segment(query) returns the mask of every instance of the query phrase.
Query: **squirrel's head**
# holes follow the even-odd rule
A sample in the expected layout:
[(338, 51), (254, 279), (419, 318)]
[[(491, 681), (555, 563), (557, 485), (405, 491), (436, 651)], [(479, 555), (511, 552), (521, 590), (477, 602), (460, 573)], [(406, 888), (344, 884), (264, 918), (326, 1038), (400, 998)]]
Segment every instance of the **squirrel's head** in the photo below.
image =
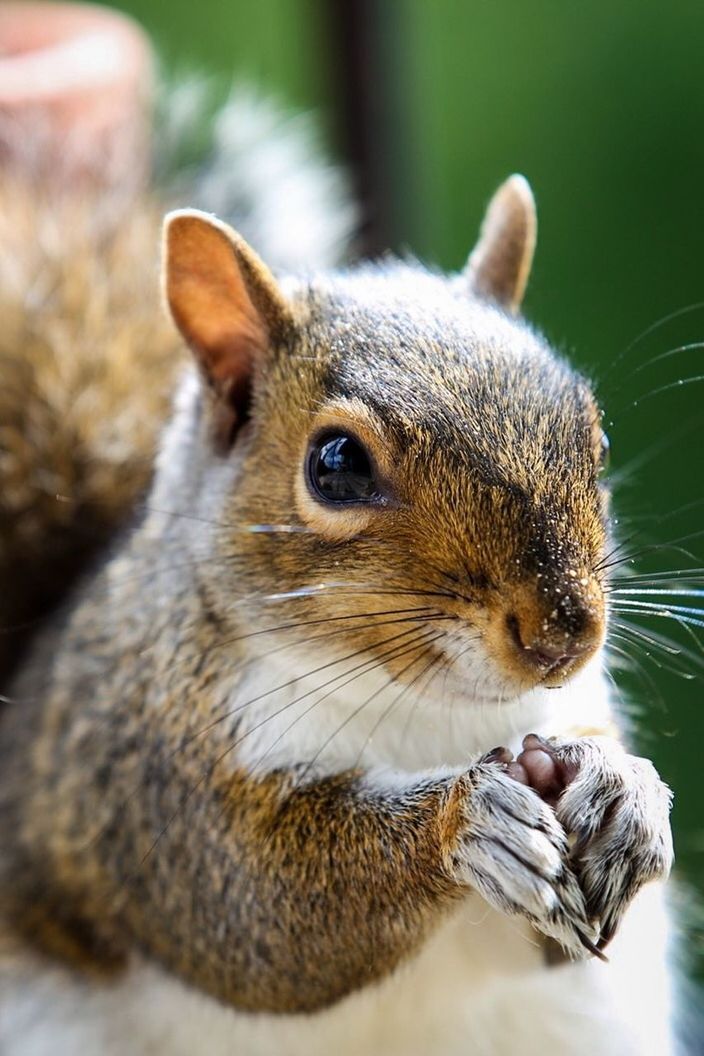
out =
[(288, 624), (307, 627), (307, 638), (369, 654), (407, 684), (424, 668), (451, 669), (450, 679), (485, 699), (508, 699), (540, 684), (559, 685), (596, 653), (605, 635), (604, 563), (607, 532), (606, 494), (601, 478), (606, 442), (590, 386), (517, 317), (536, 241), (532, 193), (523, 178), (513, 176), (497, 191), (465, 272), (449, 278), (393, 260), (330, 276), (279, 283), (245, 243), (226, 226), (196, 211), (171, 214), (165, 230), (165, 290), (173, 318), (196, 356), (204, 380), (198, 444), (211, 444), (212, 458), (200, 461), (203, 493), (220, 554), (241, 558), (203, 572), (223, 617), (234, 611), (253, 627)]

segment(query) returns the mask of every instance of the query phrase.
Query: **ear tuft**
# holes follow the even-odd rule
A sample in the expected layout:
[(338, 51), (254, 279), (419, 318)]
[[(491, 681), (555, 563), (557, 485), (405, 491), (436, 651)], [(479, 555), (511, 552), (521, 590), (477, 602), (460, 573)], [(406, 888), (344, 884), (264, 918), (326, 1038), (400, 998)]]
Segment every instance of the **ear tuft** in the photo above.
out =
[(498, 189), (491, 200), (483, 221), (479, 240), (468, 261), (465, 273), (474, 294), (497, 302), (513, 313), (519, 310), (528, 280), (535, 247), (537, 231), (537, 218), (534, 198), (528, 181), (521, 175), (512, 175)]
[(165, 220), (163, 247), (163, 278), (165, 298), (174, 321), (196, 358), (207, 381), (229, 414), (232, 425), (239, 425), (247, 415), (253, 372), (272, 343), (282, 338), (291, 324), (289, 308), (270, 271), (241, 237), (225, 224), (207, 214), (194, 210), (181, 210), (169, 213)]

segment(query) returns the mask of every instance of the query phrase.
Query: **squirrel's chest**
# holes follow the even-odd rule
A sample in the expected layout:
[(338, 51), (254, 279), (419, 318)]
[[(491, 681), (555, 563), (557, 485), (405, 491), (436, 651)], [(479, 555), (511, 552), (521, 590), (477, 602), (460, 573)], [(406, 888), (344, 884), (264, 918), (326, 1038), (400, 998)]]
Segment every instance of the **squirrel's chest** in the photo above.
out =
[(255, 771), (310, 764), (311, 772), (334, 773), (353, 767), (411, 772), (443, 766), (461, 766), (499, 744), (519, 750), (522, 738), (530, 732), (560, 736), (579, 726), (603, 727), (609, 716), (609, 698), (599, 659), (563, 689), (535, 691), (512, 701), (484, 700), (473, 693), (471, 680), (459, 688), (441, 679), (429, 686), (399, 683), (378, 667), (369, 671), (335, 655), (310, 648), (287, 653), (286, 658), (250, 664), (244, 678), (232, 689), (229, 707), (236, 720), (236, 762)]
[[(84, 980), (55, 965), (48, 966), (27, 955), (26, 974), (16, 974), (17, 960), (0, 1002), (0, 1046), (4, 1056), (73, 1056), (77, 1053), (110, 1056), (192, 1056), (193, 1052), (217, 1056), (357, 1056), (363, 1052), (373, 1056), (458, 1056), (481, 1051), (483, 1023), (506, 978), (542, 968), (542, 951), (533, 938), (520, 944), (516, 955), (516, 925), (490, 910), (477, 898), (472, 898), (433, 935), (422, 951), (381, 983), (355, 993), (315, 1015), (254, 1015), (229, 1009), (184, 984), (160, 968), (135, 958), (127, 972), (110, 984)], [(3, 982), (3, 965), (0, 957), (0, 978)]]
[(98, 1056), (184, 1056), (205, 1052), (209, 1056), (388, 1056), (509, 1056), (518, 1051), (528, 1056), (541, 1056), (545, 1051), (581, 1056), (667, 1056), (670, 1050), (666, 1034), (669, 991), (662, 950), (665, 922), (660, 891), (654, 885), (633, 907), (630, 924), (615, 945), (611, 966), (590, 962), (551, 968), (546, 965), (543, 948), (528, 928), (487, 908), (478, 898), (469, 898), (437, 931), (418, 954), (383, 982), (357, 992), (328, 1009), (313, 1015), (280, 1016), (239, 1013), (186, 986), (157, 967), (138, 961), (115, 982), (101, 985), (82, 980), (57, 967), (41, 967), (28, 956), (25, 975), (13, 959), (10, 977), (4, 977), (0, 958), (0, 1047), (5, 1056), (74, 1056), (77, 1052)]

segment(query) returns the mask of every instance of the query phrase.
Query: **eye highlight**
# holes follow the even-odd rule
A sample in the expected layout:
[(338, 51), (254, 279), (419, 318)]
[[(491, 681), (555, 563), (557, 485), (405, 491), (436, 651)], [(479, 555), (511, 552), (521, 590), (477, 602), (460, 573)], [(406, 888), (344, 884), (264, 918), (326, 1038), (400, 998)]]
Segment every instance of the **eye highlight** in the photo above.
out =
[(370, 502), (380, 497), (370, 457), (361, 443), (352, 435), (342, 432), (326, 432), (312, 441), (308, 452), (306, 466), (306, 478), (309, 489), (314, 498), (325, 503), (338, 504)]

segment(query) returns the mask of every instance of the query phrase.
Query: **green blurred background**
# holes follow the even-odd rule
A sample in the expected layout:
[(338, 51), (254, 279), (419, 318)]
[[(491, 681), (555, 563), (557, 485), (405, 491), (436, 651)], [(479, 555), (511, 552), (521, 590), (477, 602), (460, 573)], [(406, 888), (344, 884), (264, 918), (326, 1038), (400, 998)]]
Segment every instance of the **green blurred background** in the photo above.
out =
[[(663, 352), (704, 339), (704, 306), (664, 323), (626, 352), (639, 333), (679, 309), (704, 299), (704, 269), (700, 264), (704, 222), (704, 4), (699, 0), (670, 0), (668, 5), (631, 0), (584, 4), (565, 0), (363, 0), (259, 0), (255, 3), (229, 0), (121, 0), (116, 6), (135, 15), (151, 31), (167, 68), (199, 70), (220, 76), (223, 87), (231, 77), (250, 79), (294, 107), (317, 111), (333, 151), (366, 164), (360, 186), (373, 221), (366, 233), (369, 246), (411, 251), (448, 269), (461, 266), (474, 239), (486, 199), (509, 172), (522, 171), (534, 186), (539, 208), (539, 252), (526, 303), (526, 315), (596, 380), (609, 425), (619, 516), (638, 535), (631, 546), (673, 540), (701, 529), (704, 443), (704, 384), (685, 384), (632, 405), (636, 396), (704, 372), (704, 349), (695, 348), (649, 363)], [(704, 895), (704, 828), (699, 753), (704, 742), (703, 680), (684, 678), (657, 665), (698, 673), (696, 657), (678, 656), (614, 640), (637, 660), (637, 670), (618, 677), (638, 707), (641, 744), (676, 791), (675, 820), (679, 872)], [(638, 567), (650, 570), (701, 566), (704, 547), (696, 537), (685, 544), (691, 555), (663, 548), (645, 554)], [(362, 130), (349, 128), (350, 85), (340, 77), (350, 42), (357, 51)], [(643, 630), (668, 634), (702, 656), (695, 643), (669, 618), (643, 617)], [(703, 959), (702, 928), (694, 926), (691, 944)]]

